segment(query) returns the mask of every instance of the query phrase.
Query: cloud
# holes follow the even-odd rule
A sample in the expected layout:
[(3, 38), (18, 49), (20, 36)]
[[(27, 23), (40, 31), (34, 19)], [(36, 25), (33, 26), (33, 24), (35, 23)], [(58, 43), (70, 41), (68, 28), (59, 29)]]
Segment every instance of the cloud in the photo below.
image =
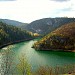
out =
[(28, 22), (29, 23), (35, 20), (43, 18), (54, 17), (63, 17), (61, 16), (73, 17), (71, 16), (75, 17), (75, 0), (66, 1), (60, 2), (53, 1), (49, 0), (18, 0), (14, 1), (4, 1), (0, 2), (0, 18), (9, 19), (20, 21), (24, 22)]
[(64, 8), (58, 11), (65, 12), (69, 12), (73, 9), (70, 7), (68, 8)]
[(50, 1), (62, 2), (71, 1), (69, 0), (52, 0)]
[[(74, 0), (70, 0), (72, 1), (65, 3), (65, 5), (62, 5), (65, 7), (58, 9), (59, 10), (55, 11), (54, 16), (59, 17), (65, 17), (63, 16), (67, 17), (65, 16), (70, 17), (75, 17), (74, 12), (75, 14), (75, 4)], [(61, 4), (62, 4), (62, 3), (61, 2)], [(66, 7), (66, 5), (67, 5), (67, 6)]]
[(15, 0), (0, 0), (1, 1), (17, 1)]

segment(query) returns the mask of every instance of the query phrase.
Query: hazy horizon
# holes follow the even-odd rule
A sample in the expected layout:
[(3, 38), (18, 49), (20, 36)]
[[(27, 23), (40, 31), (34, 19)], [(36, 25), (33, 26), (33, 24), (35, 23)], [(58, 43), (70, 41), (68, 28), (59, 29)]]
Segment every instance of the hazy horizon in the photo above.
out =
[(65, 16), (70, 17), (75, 17), (74, 12), (75, 14), (75, 1), (73, 0), (0, 0), (0, 18), (2, 19), (6, 19), (15, 20), (20, 22), (29, 23), (35, 20), (41, 19), (44, 18), (48, 18), (53, 17), (51, 18), (58, 17), (67, 17)]

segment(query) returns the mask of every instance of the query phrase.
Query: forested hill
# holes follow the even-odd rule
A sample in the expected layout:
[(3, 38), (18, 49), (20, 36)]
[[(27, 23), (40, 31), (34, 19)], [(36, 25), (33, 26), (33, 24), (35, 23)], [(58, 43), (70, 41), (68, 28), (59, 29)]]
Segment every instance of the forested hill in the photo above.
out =
[(5, 45), (17, 42), (28, 40), (33, 39), (33, 38), (27, 31), (23, 31), (23, 30), (14, 26), (8, 25), (6, 23), (0, 22), (0, 48)]
[(16, 26), (21, 28), (23, 26), (27, 25), (27, 23), (24, 23), (13, 20), (5, 19), (0, 19), (0, 22), (7, 23), (5, 24)]
[(60, 17), (58, 18), (46, 18), (38, 20), (36, 20), (32, 22), (25, 27), (26, 30), (36, 33), (43, 34), (49, 34), (47, 33), (51, 32), (59, 27), (63, 25), (71, 22), (75, 22), (75, 18), (71, 18), (61, 17), (63, 18)]
[(25, 30), (35, 33), (42, 34), (40, 35), (45, 35), (53, 31), (59, 27), (61, 27), (63, 25), (68, 23), (75, 22), (75, 18), (59, 17), (57, 18), (45, 18), (37, 20), (34, 21), (29, 24), (28, 23), (24, 23), (12, 20), (6, 19), (0, 19), (0, 22), (7, 23), (5, 24), (16, 26), (19, 28), (23, 28), (21, 29)]
[(73, 22), (62, 26), (49, 34), (43, 38), (39, 41), (35, 43), (33, 47), (36, 49), (41, 50), (57, 50), (55, 51), (60, 50), (75, 50), (75, 22)]

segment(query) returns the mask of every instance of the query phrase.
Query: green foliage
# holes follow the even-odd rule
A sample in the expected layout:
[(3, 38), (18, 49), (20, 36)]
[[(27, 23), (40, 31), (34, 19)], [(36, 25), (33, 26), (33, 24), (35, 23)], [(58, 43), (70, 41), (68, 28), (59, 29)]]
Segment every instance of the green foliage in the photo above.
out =
[(46, 50), (58, 50), (62, 51), (62, 50), (66, 51), (67, 50), (71, 50), (71, 51), (75, 49), (75, 22), (73, 22), (62, 26), (49, 34), (34, 44), (33, 46), (35, 49)]
[(21, 54), (23, 55), (19, 58), (19, 63), (17, 65), (17, 70), (18, 74), (23, 75), (31, 75), (31, 67), (27, 60), (25, 55)]
[(29, 40), (33, 38), (30, 34), (30, 33), (26, 31), (21, 29), (14, 26), (8, 25), (2, 22), (0, 22), (0, 47), (3, 47), (1, 46), (9, 44), (22, 41), (27, 40)]

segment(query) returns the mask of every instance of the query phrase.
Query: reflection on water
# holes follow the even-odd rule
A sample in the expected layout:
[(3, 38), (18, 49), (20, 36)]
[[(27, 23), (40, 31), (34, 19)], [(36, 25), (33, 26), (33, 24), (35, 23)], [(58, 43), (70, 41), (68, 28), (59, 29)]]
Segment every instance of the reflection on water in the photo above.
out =
[(16, 57), (23, 55), (21, 54), (25, 54), (27, 57), (28, 62), (31, 64), (33, 69), (37, 68), (39, 65), (43, 66), (47, 65), (53, 67), (57, 65), (61, 65), (59, 66), (66, 64), (71, 64), (75, 63), (75, 53), (71, 52), (60, 52), (46, 51), (36, 51), (35, 49), (31, 48), (35, 41), (34, 39), (34, 41), (32, 40), (28, 42), (24, 42), (16, 44), (11, 47), (11, 49), (13, 49), (16, 55), (15, 57), (18, 58)]

